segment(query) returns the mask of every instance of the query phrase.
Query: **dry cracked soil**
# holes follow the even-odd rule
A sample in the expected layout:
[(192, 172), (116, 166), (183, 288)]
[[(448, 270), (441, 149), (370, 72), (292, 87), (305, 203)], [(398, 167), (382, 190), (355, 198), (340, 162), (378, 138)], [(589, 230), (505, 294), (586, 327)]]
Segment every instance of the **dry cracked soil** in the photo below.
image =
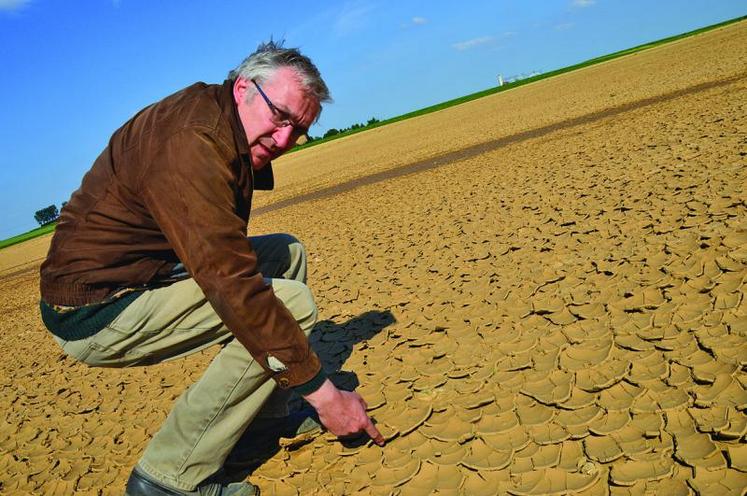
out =
[[(390, 125), (284, 157), (276, 162), (277, 192), (258, 193), (249, 233), (289, 231), (305, 241), (310, 254), (310, 281), (322, 318), (310, 339), (338, 384), (357, 389), (367, 399), (370, 413), (388, 440), (386, 446), (344, 445), (325, 434), (302, 446), (280, 450), (248, 476), (267, 494), (476, 495), (629, 495), (744, 494), (747, 487), (747, 303), (744, 292), (747, 275), (747, 21), (718, 30), (404, 122)], [(44, 330), (38, 315), (38, 267), (48, 248), (48, 236), (0, 251), (0, 392), (0, 492), (4, 494), (121, 494), (130, 469), (180, 393), (202, 373), (216, 349), (148, 368), (93, 369), (66, 358)]]

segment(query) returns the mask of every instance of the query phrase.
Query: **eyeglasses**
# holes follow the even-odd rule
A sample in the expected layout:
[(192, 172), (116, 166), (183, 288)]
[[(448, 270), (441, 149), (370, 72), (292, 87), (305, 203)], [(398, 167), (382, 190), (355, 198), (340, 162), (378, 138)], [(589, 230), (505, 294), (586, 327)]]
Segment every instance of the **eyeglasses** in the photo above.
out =
[(271, 121), (278, 127), (292, 127), (291, 140), (300, 146), (309, 140), (308, 134), (308, 129), (293, 123), (291, 116), (274, 105), (255, 80), (251, 78), (251, 81), (270, 109), (272, 113)]

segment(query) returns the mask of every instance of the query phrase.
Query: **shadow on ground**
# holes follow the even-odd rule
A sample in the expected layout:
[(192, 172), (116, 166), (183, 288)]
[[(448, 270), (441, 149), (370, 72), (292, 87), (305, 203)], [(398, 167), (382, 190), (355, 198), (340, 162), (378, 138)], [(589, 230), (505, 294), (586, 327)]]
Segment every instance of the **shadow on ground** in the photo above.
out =
[[(327, 320), (317, 323), (310, 337), (310, 341), (331, 381), (340, 389), (351, 391), (358, 387), (359, 383), (357, 376), (354, 372), (341, 370), (356, 344), (368, 340), (396, 321), (391, 312), (387, 311), (368, 311), (343, 323)], [(255, 432), (248, 432), (241, 438), (228, 458), (224, 472), (218, 475), (219, 479), (226, 481), (242, 481), (280, 450), (282, 445), (291, 450), (297, 449), (315, 438), (318, 431), (309, 436), (299, 436), (295, 441), (288, 444), (287, 440), (310, 416), (318, 421), (312, 408), (301, 397), (295, 396), (290, 403), (291, 417), (287, 425), (269, 428), (262, 433), (259, 440)], [(342, 442), (347, 446), (361, 445), (369, 440), (365, 435)], [(239, 453), (250, 453), (250, 455), (236, 455)]]
[(341, 324), (336, 323), (331, 320), (320, 321), (315, 327), (310, 337), (310, 341), (313, 348), (317, 353), (325, 370), (337, 387), (352, 392), (359, 384), (355, 373), (341, 370), (344, 364), (350, 356), (355, 344), (366, 341), (397, 320), (388, 309), (387, 311), (368, 311)]

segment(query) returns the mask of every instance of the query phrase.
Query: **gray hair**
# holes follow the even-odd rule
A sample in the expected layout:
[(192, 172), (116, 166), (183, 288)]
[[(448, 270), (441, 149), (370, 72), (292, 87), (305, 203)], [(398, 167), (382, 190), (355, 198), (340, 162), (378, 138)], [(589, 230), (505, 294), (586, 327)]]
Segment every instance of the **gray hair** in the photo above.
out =
[[(319, 103), (332, 101), (327, 85), (323, 80), (318, 69), (309, 58), (304, 55), (296, 48), (284, 48), (282, 40), (278, 42), (271, 40), (261, 43), (254, 52), (244, 59), (240, 65), (229, 72), (228, 78), (233, 79), (241, 77), (247, 80), (255, 79), (259, 84), (265, 82), (271, 78), (278, 69), (285, 67), (292, 69), (296, 74), (301, 85), (309, 96), (315, 98)], [(253, 96), (256, 91), (248, 94)]]

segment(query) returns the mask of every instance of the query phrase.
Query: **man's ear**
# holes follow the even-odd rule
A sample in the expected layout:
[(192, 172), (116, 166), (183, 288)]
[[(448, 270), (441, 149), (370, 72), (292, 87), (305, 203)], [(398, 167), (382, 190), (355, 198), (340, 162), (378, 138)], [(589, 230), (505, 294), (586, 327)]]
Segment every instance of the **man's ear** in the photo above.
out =
[(250, 82), (242, 77), (238, 76), (236, 79), (233, 86), (233, 94), (235, 102), (237, 105), (245, 101), (246, 96), (249, 86)]

